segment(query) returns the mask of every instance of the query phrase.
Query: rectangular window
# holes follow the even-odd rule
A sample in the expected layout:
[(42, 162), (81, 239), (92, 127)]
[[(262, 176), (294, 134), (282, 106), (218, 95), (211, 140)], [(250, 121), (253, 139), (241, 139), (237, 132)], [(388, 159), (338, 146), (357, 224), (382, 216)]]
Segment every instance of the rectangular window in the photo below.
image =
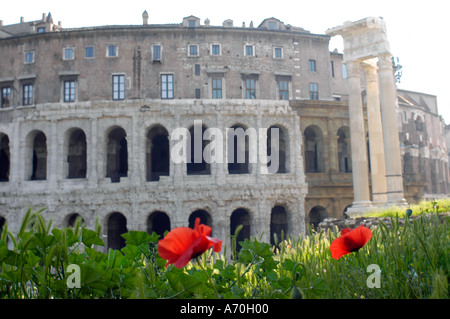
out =
[(309, 71), (312, 72), (316, 72), (316, 61), (314, 60), (309, 60)]
[(173, 99), (174, 97), (174, 78), (173, 74), (162, 74), (161, 77), (161, 98), (164, 99)]
[(64, 60), (73, 60), (74, 58), (74, 49), (72, 48), (64, 48)]
[(34, 51), (27, 51), (29, 52), (25, 52), (25, 64), (29, 64), (34, 63), (34, 59), (35, 55), (34, 56)]
[(125, 75), (113, 75), (113, 79), (112, 77), (113, 83), (113, 100), (124, 100), (125, 96)]
[(220, 78), (212, 78), (212, 98), (215, 99), (222, 99), (222, 79)]
[(69, 81), (64, 81), (64, 96), (63, 98), (64, 102), (74, 102), (75, 100), (75, 80), (67, 80)]
[(330, 61), (331, 75), (334, 79), (335, 76), (334, 67), (334, 61)]
[(280, 80), (279, 83), (279, 96), (280, 100), (289, 100), (289, 81), (287, 80)]
[(115, 45), (109, 45), (107, 51), (107, 57), (117, 57), (119, 53), (118, 51), (118, 47)]
[(37, 30), (38, 33), (45, 33), (46, 32), (46, 28), (44, 27), (38, 27)]
[(201, 97), (201, 91), (198, 87), (196, 90), (195, 88), (195, 97), (196, 99), (200, 99)]
[(214, 55), (220, 55), (221, 53), (221, 51), (220, 44), (212, 44), (211, 49), (211, 54)]
[(86, 47), (85, 50), (85, 58), (94, 58), (94, 47), (92, 46), (88, 47)]
[(1, 88), (1, 92), (0, 107), (2, 107), (3, 108), (11, 106), (11, 87), (3, 87)]
[(33, 84), (29, 83), (27, 84), (23, 84), (22, 89), (22, 93), (23, 97), (22, 102), (23, 105), (32, 105), (33, 103)]
[(154, 44), (152, 48), (152, 60), (157, 62), (161, 61), (162, 57), (162, 49), (161, 45), (157, 44)]
[(278, 58), (279, 59), (283, 58), (283, 51), (281, 47), (275, 47), (274, 50), (274, 58)]
[(200, 64), (195, 64), (195, 75), (200, 75)]
[(189, 56), (198, 56), (198, 45), (189, 45)]
[(256, 99), (256, 80), (254, 79), (246, 79), (245, 81), (246, 95), (246, 99)]
[(342, 75), (343, 79), (346, 79), (347, 77), (347, 72), (346, 65), (344, 64), (342, 64)]
[(318, 84), (316, 83), (310, 83), (310, 99), (313, 100), (317, 100), (319, 99)]
[(245, 45), (245, 56), (254, 56), (254, 46), (252, 45)]

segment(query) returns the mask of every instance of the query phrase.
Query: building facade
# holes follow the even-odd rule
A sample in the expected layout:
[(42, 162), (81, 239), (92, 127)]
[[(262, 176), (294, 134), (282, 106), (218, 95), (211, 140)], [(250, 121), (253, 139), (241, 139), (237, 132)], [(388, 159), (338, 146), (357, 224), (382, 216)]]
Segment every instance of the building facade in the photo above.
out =
[[(128, 230), (164, 231), (174, 227), (192, 225), (196, 216), (213, 227), (214, 236), (228, 241), (238, 225), (244, 225), (239, 237), (262, 236), (265, 241), (274, 241), (274, 234), (305, 234), (307, 224), (317, 225), (326, 216), (342, 217), (353, 201), (352, 159), (346, 74), (342, 53), (328, 51), (330, 35), (316, 34), (273, 18), (266, 19), (257, 27), (235, 27), (230, 19), (215, 27), (193, 16), (186, 17), (180, 24), (156, 25), (148, 24), (148, 15), (144, 11), (142, 25), (63, 29), (60, 24), (54, 25), (50, 14), (37, 21), (6, 26), (0, 23), (0, 132), (1, 152), (0, 165), (1, 219), (15, 232), (27, 208), (47, 207), (43, 218), (52, 219), (55, 226), (68, 226), (80, 215), (89, 228), (100, 221), (108, 248), (119, 248), (123, 243), (120, 234)], [(407, 145), (402, 137), (413, 128), (412, 123), (398, 121), (403, 159), (406, 153), (405, 175), (427, 174), (423, 168), (435, 164), (426, 181), (413, 177), (404, 179), (405, 196), (408, 201), (417, 201), (426, 194), (445, 194), (448, 190), (448, 158), (433, 151), (438, 146), (446, 154), (444, 131), (431, 131), (432, 122), (423, 125), (419, 139), (424, 142), (417, 145), (410, 132)], [(424, 119), (438, 116), (437, 105), (409, 116), (413, 122), (420, 113)], [(408, 114), (422, 106), (398, 104), (397, 112), (400, 120), (405, 108)], [(214, 161), (194, 158), (191, 149), (214, 155)], [(435, 188), (433, 183), (441, 172), (445, 172)], [(274, 172), (269, 169), (276, 159), (277, 165)], [(240, 161), (237, 156), (240, 150), (244, 156)]]

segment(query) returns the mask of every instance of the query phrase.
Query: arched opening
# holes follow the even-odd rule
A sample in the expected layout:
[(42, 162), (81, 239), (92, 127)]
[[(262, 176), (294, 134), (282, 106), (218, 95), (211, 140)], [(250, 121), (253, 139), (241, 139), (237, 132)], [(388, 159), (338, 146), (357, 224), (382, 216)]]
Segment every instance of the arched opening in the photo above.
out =
[(319, 226), (320, 222), (322, 222), (325, 218), (329, 217), (328, 211), (323, 207), (321, 206), (314, 206), (310, 211), (308, 216), (309, 218), (309, 222), (315, 230), (317, 230)]
[(67, 159), (68, 163), (68, 174), (67, 178), (71, 179), (78, 178), (86, 178), (87, 166), (87, 157), (86, 136), (83, 130), (79, 129), (75, 129), (70, 135), (69, 139)]
[[(277, 205), (273, 207), (271, 211), (270, 232), (270, 242), (272, 245), (279, 244), (281, 240), (286, 238), (286, 235), (288, 231), (288, 222), (286, 209), (282, 206)], [(275, 239), (276, 236), (276, 241)]]
[(10, 152), (9, 139), (7, 135), (1, 134), (0, 135), (0, 182), (7, 182), (9, 181), (10, 169)]
[(160, 176), (169, 176), (170, 166), (170, 159), (169, 140), (167, 131), (164, 127), (160, 126), (156, 126), (151, 129), (147, 134), (146, 157), (147, 176), (146, 177), (147, 181), (159, 181)]
[(246, 134), (246, 128), (240, 125), (233, 125), (227, 132), (227, 152), (228, 174), (249, 174), (250, 172), (249, 156), (250, 136)]
[(125, 239), (121, 235), (127, 232), (127, 221), (124, 215), (118, 212), (114, 212), (109, 216), (107, 224), (107, 234), (108, 248), (120, 250), (121, 248), (125, 247)]
[(149, 215), (147, 222), (147, 233), (151, 234), (154, 232), (162, 238), (163, 237), (165, 232), (171, 230), (170, 218), (169, 217), (166, 213), (158, 211), (156, 211)]
[(37, 132), (34, 137), (32, 145), (32, 168), (31, 173), (30, 180), (46, 180), (47, 174), (47, 146), (46, 137), (43, 132)]
[(423, 116), (418, 115), (415, 121), (415, 123), (416, 131), (421, 132), (425, 131), (424, 130), (424, 121), (422, 117)]
[(251, 229), (250, 222), (250, 214), (246, 209), (240, 208), (234, 211), (231, 215), (230, 220), (230, 236), (234, 236), (235, 233), (238, 226), (241, 225), (243, 226), (236, 239), (236, 250), (239, 252), (241, 248), (240, 242), (246, 239), (250, 239), (250, 233)]
[(212, 219), (210, 215), (207, 211), (203, 210), (199, 209), (201, 210), (197, 210), (190, 214), (188, 221), (189, 225), (190, 228), (194, 228), (196, 218), (200, 218), (200, 224), (204, 224), (210, 226), (212, 225)]
[(81, 224), (84, 225), (85, 223), (85, 222), (81, 215), (77, 213), (73, 213), (66, 218), (67, 222), (67, 227), (72, 227), (74, 226), (77, 219), (81, 219)]
[(3, 229), (6, 222), (6, 219), (2, 216), (0, 216), (0, 236), (2, 233)]
[[(289, 147), (288, 135), (286, 131), (281, 127), (276, 125), (268, 128), (267, 135), (267, 154), (269, 161), (267, 164), (270, 172), (279, 173), (289, 173), (289, 152), (288, 145)], [(273, 159), (278, 158), (278, 163)], [(278, 140), (276, 137), (278, 134)], [(275, 165), (278, 164), (278, 167)]]
[(110, 177), (112, 182), (120, 182), (120, 177), (127, 177), (128, 167), (128, 159), (127, 140), (126, 131), (122, 128), (118, 127), (110, 131), (108, 135), (107, 150), (107, 156), (106, 177)]
[(351, 204), (349, 205), (348, 205), (344, 208), (343, 215), (344, 219), (346, 219), (350, 218), (349, 214), (348, 213), (349, 208), (353, 205)]
[(324, 157), (323, 135), (322, 131), (319, 127), (315, 125), (311, 125), (306, 128), (304, 132), (304, 143), (305, 173), (321, 173), (325, 172)]
[(338, 139), (337, 143), (338, 145), (338, 158), (339, 172), (344, 173), (349, 173), (352, 171), (351, 164), (351, 153), (350, 138), (350, 134), (349, 127), (340, 127), (337, 133)]
[(187, 145), (187, 157), (188, 155), (186, 166), (187, 164), (187, 175), (211, 175), (210, 164), (206, 162), (203, 153), (205, 148), (209, 143), (209, 141), (203, 139), (204, 133), (207, 127), (196, 124), (189, 129)]
[(414, 174), (413, 158), (412, 157), (410, 153), (411, 152), (406, 152), (403, 156), (403, 174)]

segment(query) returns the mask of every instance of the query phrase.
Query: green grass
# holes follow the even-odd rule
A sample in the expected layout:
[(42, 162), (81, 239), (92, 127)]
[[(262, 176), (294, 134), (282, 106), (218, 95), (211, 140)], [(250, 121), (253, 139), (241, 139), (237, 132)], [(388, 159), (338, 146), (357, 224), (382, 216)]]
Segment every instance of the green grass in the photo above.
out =
[[(180, 270), (171, 266), (165, 268), (166, 261), (160, 258), (157, 253), (158, 235), (144, 232), (131, 231), (125, 234), (126, 246), (121, 251), (113, 250), (102, 252), (97, 249), (103, 245), (98, 224), (95, 230), (84, 229), (78, 220), (74, 228), (51, 228), (51, 221), (47, 224), (39, 213), (27, 213), (19, 233), (14, 236), (5, 227), (0, 237), (0, 299), (31, 299), (50, 298), (61, 299), (96, 298), (121, 299), (144, 298), (241, 298), (245, 299), (260, 298), (356, 299), (396, 299), (449, 298), (450, 240), (449, 217), (436, 214), (439, 210), (436, 203), (432, 204), (427, 203), (421, 207), (435, 213), (412, 220), (407, 219), (404, 226), (400, 226), (398, 215), (391, 218), (391, 227), (382, 222), (373, 230), (373, 237), (362, 249), (336, 260), (331, 257), (329, 248), (332, 241), (340, 235), (337, 230), (318, 232), (306, 237), (289, 238), (280, 242), (276, 248), (255, 238), (241, 242), (241, 252), (231, 251), (225, 246), (220, 254), (207, 252)], [(80, 265), (81, 274), (81, 288), (68, 288), (67, 281), (70, 275), (67, 270), (70, 264)], [(373, 273), (368, 267), (375, 264), (379, 269), (379, 288), (370, 288), (367, 283)], [(226, 256), (236, 256), (230, 261)]]
[[(418, 204), (411, 204), (408, 208), (412, 210), (413, 216), (417, 216), (425, 214), (434, 213), (445, 213), (450, 212), (450, 198), (445, 198), (447, 199), (443, 199), (432, 201), (422, 201)], [(392, 208), (381, 210), (371, 212), (364, 215), (364, 217), (396, 217), (397, 215), (400, 217), (405, 217), (406, 209), (397, 207), (392, 207)]]

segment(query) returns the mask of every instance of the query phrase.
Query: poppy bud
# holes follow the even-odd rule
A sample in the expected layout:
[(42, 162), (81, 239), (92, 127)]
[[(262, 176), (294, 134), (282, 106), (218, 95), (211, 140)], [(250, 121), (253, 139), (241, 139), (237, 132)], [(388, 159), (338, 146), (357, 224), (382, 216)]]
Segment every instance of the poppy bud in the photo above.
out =
[(303, 296), (300, 290), (295, 286), (292, 288), (291, 295), (291, 299), (303, 299)]

